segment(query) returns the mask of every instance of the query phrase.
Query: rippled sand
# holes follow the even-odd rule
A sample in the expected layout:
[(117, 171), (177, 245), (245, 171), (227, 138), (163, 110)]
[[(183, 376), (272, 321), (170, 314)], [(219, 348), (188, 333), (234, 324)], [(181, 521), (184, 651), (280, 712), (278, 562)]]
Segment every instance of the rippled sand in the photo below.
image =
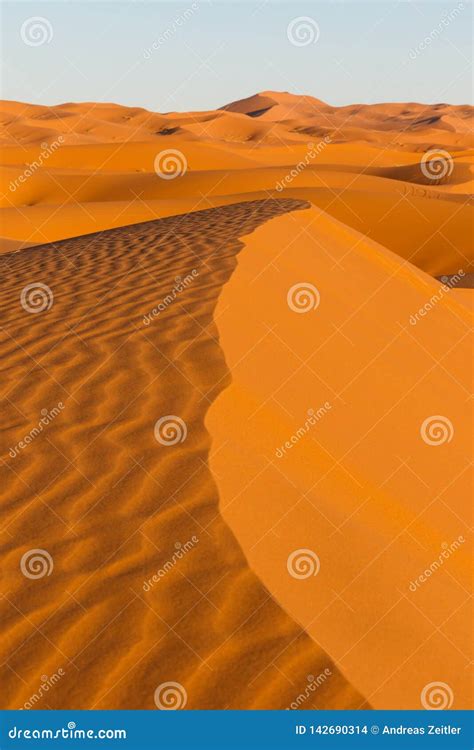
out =
[[(318, 645), (289, 617), (252, 571), (220, 513), (217, 488), (209, 467), (210, 437), (204, 426), (205, 412), (230, 379), (212, 316), (220, 290), (234, 269), (243, 236), (268, 220), (306, 205), (295, 201), (269, 201), (235, 205), (59, 242), (5, 256), (2, 298), (3, 424), (2, 428), (3, 544), (4, 548), (2, 618), (4, 633), (2, 645), (4, 707), (17, 708), (32, 700), (36, 708), (155, 708), (154, 691), (165, 682), (178, 682), (188, 708), (285, 708), (303, 693), (305, 707), (355, 707), (366, 704)], [(39, 282), (50, 287), (53, 305), (42, 312), (27, 312), (19, 302), (23, 287)], [(168, 446), (155, 439), (155, 422), (171, 414), (174, 421), (185, 440)], [(44, 410), (57, 408), (48, 425), (12, 458), (9, 452), (38, 424)], [(61, 679), (38, 700), (33, 698), (45, 677), (57, 676)], [(33, 549), (45, 550), (37, 567), (21, 558)], [(308, 678), (326, 674), (318, 690), (308, 689)], [(174, 440), (170, 423), (161, 437)]]

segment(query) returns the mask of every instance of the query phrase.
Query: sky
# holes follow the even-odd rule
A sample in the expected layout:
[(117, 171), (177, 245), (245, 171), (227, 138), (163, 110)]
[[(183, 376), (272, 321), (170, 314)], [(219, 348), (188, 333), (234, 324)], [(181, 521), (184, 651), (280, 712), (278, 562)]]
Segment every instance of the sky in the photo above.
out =
[(49, 105), (75, 101), (113, 102), (162, 112), (212, 109), (266, 89), (311, 95), (333, 105), (393, 101), (446, 102), (456, 104), (472, 103), (472, 39), (472, 4), (467, 0), (388, 1), (330, 0), (308, 2), (263, 0), (163, 2), (159, 0), (65, 0), (25, 2), (18, 0), (0, 3), (2, 27), (0, 88), (1, 98)]

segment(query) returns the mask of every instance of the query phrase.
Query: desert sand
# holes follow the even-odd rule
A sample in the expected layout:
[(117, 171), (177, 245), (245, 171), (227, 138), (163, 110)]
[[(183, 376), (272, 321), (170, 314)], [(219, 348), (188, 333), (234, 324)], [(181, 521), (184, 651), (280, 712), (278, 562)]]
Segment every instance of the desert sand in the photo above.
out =
[[(209, 404), (228, 383), (228, 375), (212, 315), (220, 291), (235, 266), (235, 255), (243, 245), (237, 238), (270, 218), (305, 205), (293, 201), (267, 202), (231, 206), (32, 248), (5, 256), (9, 282), (4, 283), (2, 361), (9, 363), (3, 378), (2, 485), (7, 490), (3, 500), (3, 692), (8, 708), (21, 708), (39, 688), (43, 677), (64, 672), (58, 685), (48, 691), (36, 708), (155, 708), (154, 693), (158, 685), (176, 681), (185, 690), (188, 708), (286, 708), (306, 689), (309, 675), (327, 674), (324, 683), (306, 696), (305, 707), (367, 705), (317, 645), (276, 602), (249, 567), (238, 544), (219, 514), (217, 489), (207, 463), (211, 440), (203, 422)], [(20, 290), (32, 280), (32, 271), (54, 294), (54, 304), (41, 314), (28, 314), (18, 303)], [(187, 439), (174, 445), (160, 444), (153, 433), (158, 418), (175, 414), (186, 423)], [(53, 560), (51, 574), (32, 580), (21, 573), (20, 557), (32, 549), (46, 550)], [(32, 442), (10, 454), (47, 410), (49, 415), (59, 403), (60, 411)], [(175, 302), (157, 314), (152, 312), (177, 284), (177, 277), (192, 279)], [(184, 553), (178, 564), (172, 556), (182, 547)], [(167, 574), (152, 581), (163, 567)]]
[[(442, 681), (444, 698), (455, 708), (470, 707), (471, 623), (468, 411), (472, 369), (468, 346), (472, 301), (472, 107), (391, 103), (334, 108), (314, 98), (267, 91), (209, 112), (159, 114), (112, 104), (70, 103), (49, 107), (7, 101), (1, 104), (2, 398), (3, 573), (2, 618), (6, 624), (2, 655), (5, 708), (162, 708), (157, 692), (164, 684), (177, 708), (419, 708), (423, 688)], [(441, 554), (442, 562), (424, 583), (418, 579)], [(59, 673), (54, 686), (43, 692), (39, 686)], [(309, 298), (312, 309), (299, 315)]]
[[(440, 275), (463, 268), (467, 273), (472, 262), (470, 227), (473, 140), (470, 128), (472, 108), (467, 106), (407, 104), (353, 105), (348, 107), (332, 107), (314, 98), (276, 92), (264, 92), (216, 111), (160, 114), (111, 104), (72, 103), (49, 107), (4, 101), (1, 106), (2, 238), (38, 244), (131, 223), (198, 210), (239, 200), (282, 196), (308, 200), (340, 220), (405, 257), (427, 272)], [(154, 163), (158, 153), (170, 150), (179, 151), (187, 169), (178, 180), (157, 179)], [(450, 155), (449, 170), (434, 162), (433, 174), (421, 171), (423, 154), (440, 149)], [(42, 161), (40, 168), (34, 168), (26, 181), (17, 183), (29, 165)], [(300, 163), (305, 166), (286, 182), (291, 170)]]
[[(442, 287), (438, 281), (318, 210), (313, 208), (276, 219), (245, 238), (245, 250), (239, 255), (238, 267), (219, 299), (215, 317), (232, 381), (212, 405), (205, 421), (214, 440), (210, 466), (218, 485), (223, 517), (243, 547), (250, 564), (268, 588), (376, 708), (418, 708), (423, 686), (441, 680), (453, 690), (456, 708), (470, 708), (472, 684), (471, 511), (471, 416), (469, 404), (473, 375), (470, 364), (472, 315), (454, 290), (443, 294), (424, 318), (412, 318)], [(316, 553), (319, 569), (301, 579), (287, 574), (287, 559), (297, 549)], [(442, 417), (431, 419), (434, 444), (427, 444), (420, 435), (421, 425), (434, 414)], [(295, 310), (287, 303), (288, 290), (301, 283), (299, 306), (294, 292)], [(417, 585), (417, 578), (444, 552), (440, 565)], [(238, 455), (246, 470), (245, 483), (232, 457)], [(301, 553), (301, 572), (310, 571), (311, 559)]]

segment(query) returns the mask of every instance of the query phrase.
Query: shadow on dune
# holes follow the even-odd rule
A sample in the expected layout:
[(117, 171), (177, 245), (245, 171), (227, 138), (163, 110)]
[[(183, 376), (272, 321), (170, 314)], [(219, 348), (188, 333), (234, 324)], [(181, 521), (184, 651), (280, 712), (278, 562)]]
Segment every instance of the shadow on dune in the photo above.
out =
[[(184, 687), (187, 709), (283, 708), (300, 698), (299, 708), (346, 708), (369, 707), (323, 652), (281, 608), (250, 569), (237, 542), (219, 515), (217, 489), (207, 464), (211, 441), (204, 427), (205, 411), (230, 378), (218, 340), (213, 314), (220, 291), (233, 272), (243, 236), (274, 216), (306, 207), (304, 201), (267, 201), (237, 204), (74, 238), (3, 256), (2, 314), (4, 329), (2, 340), (3, 476), (5, 597), (2, 606), (6, 637), (3, 642), (5, 708), (19, 708), (29, 701), (44, 676), (63, 671), (62, 680), (35, 703), (34, 708), (151, 709), (158, 685), (172, 681)], [(33, 579), (21, 573), (21, 556), (30, 550), (46, 550), (54, 564), (50, 574)], [(39, 314), (20, 305), (22, 289), (47, 285), (45, 309)], [(17, 447), (47, 411), (49, 415), (60, 402), (62, 407), (25, 448)], [(308, 675), (315, 678), (325, 670), (329, 675), (316, 690), (308, 689)], [(155, 424), (165, 416), (163, 431)]]

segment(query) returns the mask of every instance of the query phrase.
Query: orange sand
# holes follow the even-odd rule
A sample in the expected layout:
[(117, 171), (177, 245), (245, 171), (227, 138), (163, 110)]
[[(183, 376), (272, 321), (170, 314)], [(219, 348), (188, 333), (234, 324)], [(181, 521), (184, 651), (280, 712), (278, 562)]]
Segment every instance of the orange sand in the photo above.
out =
[[(247, 203), (36, 247), (4, 256), (9, 275), (2, 289), (3, 336), (1, 360), (8, 363), (2, 382), (2, 487), (6, 488), (3, 503), (2, 694), (5, 708), (21, 708), (38, 691), (43, 675), (65, 674), (32, 708), (153, 709), (156, 686), (173, 680), (186, 690), (188, 708), (286, 708), (307, 688), (308, 674), (328, 676), (316, 692), (308, 692), (303, 707), (367, 707), (366, 703), (304, 631), (282, 610), (249, 567), (238, 544), (219, 515), (216, 485), (207, 464), (210, 439), (204, 427), (204, 416), (209, 404), (229, 381), (212, 316), (219, 292), (235, 267), (235, 256), (242, 246), (237, 237), (276, 215), (303, 205), (290, 202)], [(20, 289), (35, 279), (51, 286), (55, 298), (50, 310), (31, 315), (19, 305)], [(181, 417), (187, 426), (187, 439), (175, 445), (163, 445), (153, 437), (156, 420), (169, 414)], [(51, 574), (32, 580), (21, 573), (20, 558), (31, 549), (46, 550), (55, 564)], [(61, 402), (64, 407), (27, 446), (10, 453), (38, 423), (43, 409), (50, 411)], [(175, 287), (177, 275), (183, 280), (190, 274), (192, 279), (171, 305), (144, 320)], [(180, 560), (172, 558), (178, 549), (187, 550)], [(166, 574), (153, 581), (160, 569)]]
[[(441, 289), (441, 284), (394, 254), (313, 208), (276, 219), (247, 238), (234, 275), (221, 294), (216, 312), (220, 340), (233, 381), (212, 406), (205, 422), (214, 440), (210, 467), (217, 480), (222, 515), (241, 543), (250, 564), (268, 588), (376, 708), (420, 708), (420, 693), (425, 685), (440, 679), (452, 688), (456, 708), (470, 708), (472, 677), (472, 630), (470, 469), (471, 429), (468, 406), (472, 374), (470, 364), (470, 314), (455, 291), (444, 293), (424, 318), (409, 320)], [(445, 445), (427, 445), (420, 436), (420, 426), (430, 415), (442, 415), (451, 421), (455, 436)], [(320, 573), (301, 580), (287, 573), (287, 557), (296, 549), (312, 549), (320, 559)], [(320, 293), (320, 306), (300, 315), (287, 304), (287, 291), (298, 282), (311, 282)], [(427, 582), (410, 585), (457, 538), (463, 539)], [(311, 409), (320, 417), (304, 429)]]
[[(472, 261), (469, 195), (472, 191), (472, 138), (468, 129), (473, 108), (465, 106), (404, 104), (358, 105), (336, 108), (311, 98), (268, 91), (217, 111), (158, 114), (111, 104), (64, 104), (53, 108), (5, 101), (0, 109), (3, 126), (1, 168), (2, 191), (0, 236), (8, 240), (41, 243), (145, 220), (192, 211), (241, 200), (275, 196), (308, 200), (429, 272), (439, 275), (463, 269), (467, 272)], [(175, 180), (158, 179), (153, 165), (157, 154), (168, 149), (180, 150), (187, 162), (187, 173)], [(424, 153), (434, 148), (446, 150), (452, 159), (452, 173), (439, 180), (427, 179), (419, 165)], [(37, 163), (43, 152), (42, 164), (22, 183), (17, 182), (29, 164)], [(297, 164), (305, 164), (289, 182), (284, 181)], [(276, 189), (283, 182), (282, 193)]]
[[(37, 691), (43, 675), (66, 672), (35, 708), (155, 708), (154, 692), (161, 683), (179, 682), (192, 708), (368, 708), (419, 708), (422, 687), (437, 680), (449, 684), (456, 709), (469, 706), (470, 594), (466, 489), (469, 464), (467, 413), (470, 366), (467, 347), (472, 290), (459, 288), (445, 293), (414, 326), (409, 319), (441, 290), (435, 276), (472, 271), (472, 107), (391, 103), (334, 108), (310, 97), (264, 92), (216, 111), (160, 114), (109, 104), (67, 104), (51, 107), (2, 102), (0, 143), (2, 287), (2, 484), (4, 488), (3, 683), (9, 709), (23, 706)], [(297, 314), (286, 305), (289, 287), (309, 281), (319, 289), (320, 305), (309, 314)], [(420, 424), (430, 415), (445, 415), (455, 432), (447, 445), (430, 447), (420, 438)], [(24, 286), (39, 282), (51, 286), (55, 302), (41, 314), (29, 314), (19, 303)], [(21, 556), (33, 548), (46, 549), (55, 563), (50, 575), (34, 581), (21, 574)], [(287, 572), (287, 556), (301, 548), (313, 549), (320, 561), (320, 573), (300, 581)], [(153, 436), (157, 419), (177, 414), (187, 425), (184, 442), (164, 447)], [(459, 535), (466, 539), (428, 581), (411, 592), (410, 585)], [(34, 441), (12, 458), (11, 451), (59, 401), (66, 406)], [(155, 170), (155, 159), (171, 149), (179, 153), (184, 173), (167, 180)], [(448, 158), (446, 174), (433, 180), (421, 167), (427, 152), (440, 149)], [(195, 536), (199, 541), (148, 590), (143, 585)], [(195, 270), (192, 281), (146, 323), (143, 319)], [(327, 401), (331, 407), (302, 438), (300, 426)], [(297, 433), (297, 442), (278, 459), (274, 451)]]

